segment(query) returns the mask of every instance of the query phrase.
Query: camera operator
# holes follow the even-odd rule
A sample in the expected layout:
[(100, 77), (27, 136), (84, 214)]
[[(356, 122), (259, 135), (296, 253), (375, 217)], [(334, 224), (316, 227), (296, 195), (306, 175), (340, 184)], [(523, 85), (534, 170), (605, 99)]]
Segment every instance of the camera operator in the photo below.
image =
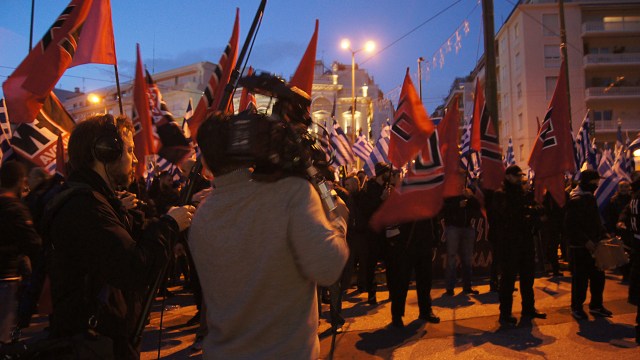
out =
[(125, 206), (114, 190), (120, 187), (126, 187), (132, 179), (131, 174), (137, 162), (134, 152), (133, 127), (129, 119), (100, 114), (89, 118), (76, 126), (71, 135), (68, 148), (71, 171), (65, 189), (52, 200), (43, 216), (44, 236), (51, 240), (50, 271), (53, 311), (50, 334), (54, 337), (66, 337), (85, 334), (98, 333), (112, 340), (115, 359), (139, 359), (139, 350), (132, 345), (131, 340), (140, 311), (141, 297), (169, 257), (172, 242), (176, 240), (179, 232), (188, 227), (194, 210), (192, 206), (175, 207), (155, 221), (148, 222), (142, 231), (132, 228)]
[(317, 308), (316, 283), (326, 286), (336, 282), (349, 255), (345, 239), (347, 211), (343, 202), (339, 201), (335, 212), (326, 215), (320, 198), (309, 181), (297, 176), (282, 177), (267, 182), (253, 181), (251, 171), (254, 161), (230, 156), (227, 150), (234, 140), (230, 139), (231, 124), (237, 117), (214, 113), (203, 122), (198, 131), (197, 140), (202, 153), (203, 166), (213, 174), (215, 191), (201, 203), (190, 230), (189, 243), (202, 286), (209, 331), (203, 342), (204, 358), (316, 359), (319, 354), (319, 341), (317, 335), (318, 313)]

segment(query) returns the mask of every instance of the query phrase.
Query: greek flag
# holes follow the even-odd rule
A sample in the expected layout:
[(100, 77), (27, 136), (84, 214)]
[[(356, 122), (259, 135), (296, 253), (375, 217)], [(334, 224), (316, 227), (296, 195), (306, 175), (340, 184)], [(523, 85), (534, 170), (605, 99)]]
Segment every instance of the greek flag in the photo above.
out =
[(605, 156), (603, 156), (598, 167), (598, 172), (602, 178), (594, 195), (595, 195), (600, 214), (603, 214), (604, 210), (609, 203), (610, 200), (617, 190), (618, 184), (623, 179), (618, 176)]
[(368, 159), (370, 155), (373, 150), (373, 145), (368, 141), (364, 135), (360, 135), (357, 140), (353, 147), (353, 152), (364, 161)]
[(590, 121), (587, 114), (583, 120), (583, 121), (575, 140), (576, 156), (576, 173), (579, 173), (583, 167), (583, 165), (586, 161), (586, 168), (594, 170), (598, 167), (596, 160), (596, 151), (592, 144), (589, 133)]
[(516, 164), (514, 153), (512, 138), (510, 137), (509, 136), (508, 146), (504, 160), (504, 163), (505, 167)]
[(460, 146), (461, 150), (460, 161), (460, 166), (463, 170), (467, 171), (467, 178), (469, 183), (470, 183), (479, 176), (479, 163), (477, 154), (471, 150), (471, 133), (472, 121), (465, 121), (463, 128), (463, 132)]
[(333, 127), (331, 132), (329, 136), (330, 143), (332, 147), (335, 151), (335, 161), (336, 165), (341, 166), (354, 163), (356, 160), (351, 147), (348, 139), (346, 135), (335, 119), (333, 121)]
[(331, 144), (327, 130), (322, 126), (320, 126), (320, 131), (317, 135), (317, 140), (320, 147), (324, 152), (326, 156), (326, 160), (328, 164), (332, 164), (334, 159), (334, 150)]
[(390, 138), (390, 127), (388, 123), (382, 128), (381, 132), (380, 137), (377, 142), (375, 147), (366, 160), (365, 158), (364, 170), (366, 174), (370, 177), (375, 176), (375, 164), (379, 162), (389, 163), (388, 156), (388, 150)]

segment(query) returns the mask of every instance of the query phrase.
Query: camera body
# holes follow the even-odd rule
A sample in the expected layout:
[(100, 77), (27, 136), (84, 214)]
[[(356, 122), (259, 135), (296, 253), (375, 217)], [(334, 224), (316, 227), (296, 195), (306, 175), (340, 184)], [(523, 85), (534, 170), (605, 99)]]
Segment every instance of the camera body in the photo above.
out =
[(308, 168), (314, 165), (322, 166), (321, 161), (325, 158), (324, 153), (316, 143), (315, 138), (307, 131), (311, 121), (308, 109), (310, 105), (310, 98), (306, 93), (294, 87), (287, 86), (282, 79), (267, 73), (261, 73), (240, 79), (239, 83), (250, 91), (272, 97), (277, 99), (271, 114), (267, 114), (248, 112), (242, 112), (231, 117), (228, 130), (228, 145), (224, 154), (235, 160), (254, 163), (254, 179), (270, 181), (287, 176), (308, 176)]

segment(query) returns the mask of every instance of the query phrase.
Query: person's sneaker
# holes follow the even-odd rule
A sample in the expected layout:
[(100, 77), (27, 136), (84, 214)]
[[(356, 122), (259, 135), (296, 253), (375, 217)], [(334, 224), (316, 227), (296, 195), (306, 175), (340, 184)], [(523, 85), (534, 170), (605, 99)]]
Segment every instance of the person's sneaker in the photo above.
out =
[(445, 293), (444, 294), (444, 295), (449, 296), (454, 296), (454, 290), (452, 289), (447, 289)]
[(470, 287), (468, 288), (464, 288), (463, 291), (466, 294), (478, 295), (479, 293), (479, 291)]
[(508, 315), (500, 315), (499, 319), (499, 323), (503, 325), (514, 325), (517, 323), (517, 319), (511, 315), (510, 314)]
[(369, 303), (367, 304), (373, 305), (377, 305), (378, 303), (375, 295), (371, 296), (370, 294), (367, 301)]
[(191, 350), (195, 352), (197, 351), (201, 351), (202, 350), (203, 336), (199, 335), (197, 335), (192, 345), (191, 346)]
[(588, 316), (586, 312), (581, 308), (579, 309), (573, 309), (571, 313), (573, 317), (577, 320), (583, 320), (588, 319)]
[(433, 311), (428, 312), (430, 313), (420, 313), (419, 318), (419, 319), (432, 323), (440, 323), (440, 318), (433, 313)]
[(606, 317), (610, 317), (614, 314), (612, 312), (607, 309), (603, 307), (599, 307), (601, 308), (591, 308), (589, 309), (589, 313), (595, 316)]
[(404, 324), (402, 319), (403, 318), (394, 316), (393, 318), (392, 316), (392, 321), (391, 325), (396, 328), (404, 328)]
[(524, 311), (521, 313), (522, 317), (535, 318), (542, 319), (546, 319), (548, 314), (540, 312), (538, 310), (534, 309), (526, 311)]
[(335, 325), (337, 326), (332, 326), (332, 330), (334, 334), (339, 334), (344, 332), (344, 329), (342, 325)]

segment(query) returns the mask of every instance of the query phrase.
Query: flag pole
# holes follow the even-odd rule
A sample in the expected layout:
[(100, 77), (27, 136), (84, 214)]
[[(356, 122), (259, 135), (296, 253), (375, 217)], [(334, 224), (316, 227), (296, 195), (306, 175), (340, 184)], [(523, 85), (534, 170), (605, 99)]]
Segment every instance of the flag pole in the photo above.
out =
[(117, 64), (114, 64), (115, 78), (116, 79), (117, 95), (119, 107), (119, 112), (121, 116), (124, 115), (122, 100), (120, 84), (119, 78), (119, 74)]
[(31, 15), (30, 28), (29, 43), (29, 47), (28, 54), (32, 49), (33, 34), (34, 18), (34, 14), (35, 0), (32, 0), (31, 3)]
[(572, 118), (571, 103), (570, 90), (569, 69), (567, 53), (567, 43), (565, 22), (564, 7), (564, 0), (558, 0), (560, 24), (561, 50), (564, 69), (566, 76), (566, 92), (568, 104), (568, 112), (570, 128), (572, 129)]

